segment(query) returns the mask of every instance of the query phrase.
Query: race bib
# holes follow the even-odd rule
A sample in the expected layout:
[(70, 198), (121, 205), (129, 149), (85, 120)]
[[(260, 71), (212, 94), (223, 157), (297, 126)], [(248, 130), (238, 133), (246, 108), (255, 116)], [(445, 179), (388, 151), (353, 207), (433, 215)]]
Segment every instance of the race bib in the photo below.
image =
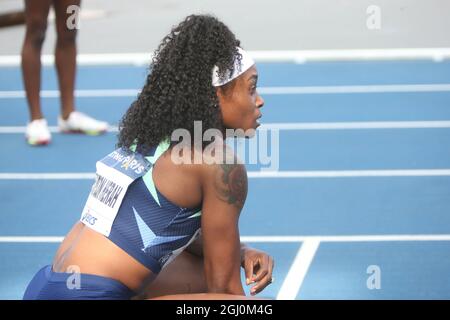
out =
[(80, 221), (94, 230), (106, 236), (109, 236), (112, 226), (129, 185), (135, 180), (144, 175), (150, 169), (151, 163), (140, 154), (121, 148), (114, 151), (96, 163), (96, 178), (82, 213)]

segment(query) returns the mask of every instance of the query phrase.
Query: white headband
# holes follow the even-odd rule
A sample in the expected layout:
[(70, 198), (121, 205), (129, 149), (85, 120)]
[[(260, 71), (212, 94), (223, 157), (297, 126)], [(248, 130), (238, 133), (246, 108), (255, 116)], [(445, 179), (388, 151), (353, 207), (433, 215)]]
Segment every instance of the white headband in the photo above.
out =
[(246, 71), (255, 64), (254, 60), (250, 56), (249, 54), (239, 47), (237, 47), (238, 51), (242, 56), (241, 61), (239, 65), (238, 59), (235, 60), (235, 64), (233, 74), (229, 75), (225, 75), (224, 79), (220, 79), (219, 74), (219, 70), (217, 66), (214, 66), (213, 70), (212, 79), (212, 85), (215, 87), (222, 86), (236, 78)]

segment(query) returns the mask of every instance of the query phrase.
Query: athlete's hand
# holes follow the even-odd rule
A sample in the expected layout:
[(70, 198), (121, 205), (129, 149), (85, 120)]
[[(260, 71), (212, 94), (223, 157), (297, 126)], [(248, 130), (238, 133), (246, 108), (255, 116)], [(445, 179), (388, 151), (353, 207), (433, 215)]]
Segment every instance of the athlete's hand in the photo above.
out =
[(267, 286), (273, 282), (272, 272), (274, 267), (274, 259), (266, 253), (262, 251), (246, 246), (243, 246), (241, 250), (241, 265), (245, 270), (246, 280), (246, 284), (248, 285), (256, 283), (256, 285), (252, 286), (250, 290), (250, 294), (254, 295), (260, 292)]

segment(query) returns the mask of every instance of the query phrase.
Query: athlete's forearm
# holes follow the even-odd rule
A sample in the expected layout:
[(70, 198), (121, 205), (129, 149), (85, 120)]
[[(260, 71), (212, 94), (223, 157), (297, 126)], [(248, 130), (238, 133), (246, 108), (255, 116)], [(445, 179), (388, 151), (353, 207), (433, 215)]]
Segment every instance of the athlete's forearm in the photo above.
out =
[[(199, 257), (203, 257), (203, 243), (201, 235), (186, 248), (186, 251)], [(240, 244), (241, 266), (243, 264), (243, 260), (245, 251), (250, 247), (242, 241)]]

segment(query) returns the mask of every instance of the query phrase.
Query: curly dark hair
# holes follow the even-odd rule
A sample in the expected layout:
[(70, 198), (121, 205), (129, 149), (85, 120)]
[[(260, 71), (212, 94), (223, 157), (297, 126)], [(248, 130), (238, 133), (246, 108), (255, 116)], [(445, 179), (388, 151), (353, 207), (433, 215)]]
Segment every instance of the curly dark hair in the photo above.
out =
[(194, 136), (194, 121), (202, 121), (202, 131), (213, 128), (223, 131), (222, 118), (215, 89), (212, 84), (212, 72), (214, 65), (219, 67), (219, 78), (233, 72), (235, 60), (242, 58), (237, 49), (240, 43), (226, 25), (213, 16), (209, 15), (190, 15), (170, 32), (162, 41), (156, 51), (152, 60), (146, 82), (141, 92), (121, 120), (118, 147), (129, 147), (137, 141), (140, 147), (150, 148), (158, 144), (165, 139), (170, 139), (172, 132), (176, 129), (182, 128), (187, 130)]

